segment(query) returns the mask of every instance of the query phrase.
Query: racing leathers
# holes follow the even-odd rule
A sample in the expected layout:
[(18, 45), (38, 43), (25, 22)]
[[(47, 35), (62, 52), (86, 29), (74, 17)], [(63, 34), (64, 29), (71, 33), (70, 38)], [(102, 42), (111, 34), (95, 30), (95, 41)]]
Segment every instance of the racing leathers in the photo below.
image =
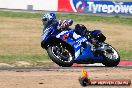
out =
[(70, 20), (58, 20), (60, 21), (55, 20), (49, 21), (45, 23), (45, 20), (43, 23), (43, 29), (41, 37), (41, 41), (43, 41), (47, 34), (46, 35), (46, 31), (48, 33), (47, 31), (49, 30), (45, 31), (46, 28), (52, 25), (52, 26), (56, 27), (57, 30), (69, 30), (70, 29), (69, 26), (71, 26), (73, 24), (73, 20), (69, 19)]

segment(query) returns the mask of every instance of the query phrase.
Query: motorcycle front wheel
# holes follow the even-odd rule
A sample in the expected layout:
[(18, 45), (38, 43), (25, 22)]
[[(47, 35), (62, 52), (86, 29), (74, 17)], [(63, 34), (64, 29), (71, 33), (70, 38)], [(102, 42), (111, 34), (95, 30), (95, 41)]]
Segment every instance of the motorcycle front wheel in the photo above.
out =
[(59, 65), (60, 66), (65, 67), (69, 67), (73, 65), (73, 57), (70, 51), (71, 50), (69, 50), (60, 43), (61, 44), (53, 45), (48, 47), (47, 52), (52, 61)]

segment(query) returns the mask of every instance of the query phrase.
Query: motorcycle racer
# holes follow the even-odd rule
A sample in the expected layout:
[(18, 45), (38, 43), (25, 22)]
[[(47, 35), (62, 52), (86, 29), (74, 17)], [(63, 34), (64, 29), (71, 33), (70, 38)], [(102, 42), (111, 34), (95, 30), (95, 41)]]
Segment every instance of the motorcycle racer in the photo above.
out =
[(44, 33), (45, 35), (44, 31), (47, 27), (51, 25), (56, 26), (58, 30), (64, 30), (64, 29), (68, 30), (69, 29), (69, 25), (70, 27), (73, 23), (73, 20), (69, 19), (70, 20), (58, 20), (56, 19), (56, 15), (53, 13), (48, 13), (44, 14), (42, 18), (43, 26), (43, 32), (41, 36), (43, 41), (43, 36), (45, 36)]
[[(43, 29), (42, 38), (44, 35), (44, 31), (48, 26), (52, 25), (56, 26), (58, 30), (66, 30), (64, 29), (69, 30), (69, 25), (70, 27), (73, 23), (73, 20), (69, 19), (70, 20), (64, 19), (66, 20), (58, 20), (56, 19), (56, 15), (53, 13), (48, 13), (44, 14), (42, 18), (43, 25)], [(92, 31), (87, 30), (87, 29), (84, 25), (80, 24), (77, 24), (75, 27), (75, 31), (76, 33), (85, 37), (89, 40), (91, 39), (91, 35)], [(43, 38), (42, 39), (43, 41)]]
[(47, 28), (52, 25), (52, 26), (56, 27), (57, 30), (70, 30), (69, 25), (70, 27), (73, 23), (73, 20), (69, 19), (70, 20), (65, 19), (67, 20), (57, 20), (55, 13), (47, 13), (43, 15), (42, 19), (43, 25), (43, 29), (41, 37), (41, 43), (42, 45), (43, 41), (47, 35), (48, 33), (48, 29), (46, 32), (45, 29)]
[(42, 41), (41, 42), (41, 47), (46, 50), (51, 60), (60, 66), (68, 67), (73, 65), (73, 63), (79, 63), (83, 64), (90, 63), (102, 63), (106, 66), (117, 66), (120, 60), (120, 57), (117, 51), (110, 45), (104, 42), (106, 38), (102, 33), (100, 30), (92, 30), (94, 31), (87, 30), (87, 29), (84, 25), (80, 24), (77, 24), (73, 30), (68, 27), (71, 26), (73, 22), (70, 18), (70, 20), (58, 20), (56, 19), (56, 15), (53, 13), (46, 13), (48, 14), (44, 14), (42, 19), (43, 25), (43, 32), (41, 36)]
[[(45, 42), (42, 41), (45, 39), (45, 36), (47, 36), (48, 32), (46, 34), (46, 31), (45, 31), (48, 26), (53, 25), (51, 26), (56, 26), (56, 29), (61, 30), (72, 30), (68, 27), (71, 26), (73, 24), (73, 20), (69, 19), (71, 20), (58, 20), (56, 19), (56, 15), (53, 13), (47, 13), (45, 14), (44, 14), (42, 19), (43, 25), (43, 32), (41, 36), (42, 42), (41, 43), (41, 44)], [(91, 37), (91, 33), (92, 31), (87, 30), (87, 29), (84, 25), (80, 24), (78, 24), (74, 27), (76, 28), (74, 29), (77, 34), (80, 35), (84, 36), (88, 41), (89, 41)], [(89, 58), (93, 58), (93, 54), (92, 53), (91, 48), (88, 44), (83, 52), (84, 53), (86, 53), (89, 55)], [(89, 60), (85, 57), (87, 56), (84, 54), (83, 56), (83, 54), (79, 57), (78, 58), (78, 59), (82, 58), (86, 58), (85, 60)]]

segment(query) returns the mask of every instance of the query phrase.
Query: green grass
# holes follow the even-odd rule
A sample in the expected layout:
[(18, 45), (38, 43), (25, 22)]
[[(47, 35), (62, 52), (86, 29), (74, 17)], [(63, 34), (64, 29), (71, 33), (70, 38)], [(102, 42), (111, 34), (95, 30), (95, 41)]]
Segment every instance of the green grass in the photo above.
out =
[(26, 18), (38, 18), (42, 16), (42, 14), (40, 13), (34, 13), (22, 12), (18, 12), (4, 11), (0, 11), (0, 17), (12, 17), (13, 19), (13, 17)]
[(132, 18), (122, 18), (119, 16), (110, 17), (100, 16), (96, 16), (90, 15), (92, 16), (86, 15), (72, 14), (67, 15), (61, 14), (59, 14), (57, 15), (59, 19), (60, 19), (64, 18), (62, 19), (68, 18), (73, 19), (75, 21), (85, 22), (88, 21), (94, 21), (107, 23), (114, 24), (126, 24), (131, 25), (132, 23)]
[[(50, 60), (48, 56), (46, 55), (39, 54), (41, 55), (35, 54), (37, 55), (33, 54), (26, 55), (22, 54), (24, 55), (17, 55), (19, 54), (15, 55), (11, 54), (13, 55), (0, 55), (0, 63), (6, 63), (11, 65), (14, 64), (19, 61), (25, 61), (30, 63), (34, 65), (39, 65), (39, 67), (41, 63), (41, 66), (43, 62), (47, 62), (48, 61), (49, 63)], [(43, 65), (44, 65), (44, 64), (43, 63)]]
[[(34, 54), (31, 54), (27, 55), (0, 55), (0, 63), (6, 63), (10, 65), (17, 66), (21, 67), (17, 64), (16, 63), (20, 61), (24, 61), (29, 63), (32, 65), (29, 65), (33, 67), (34, 66), (53, 66), (54, 63), (51, 61), (47, 55), (45, 55), (39, 54), (41, 55), (37, 54), (36, 55)], [(121, 50), (120, 52), (119, 50), (119, 54), (121, 58), (121, 60), (132, 60), (132, 51)]]
[[(110, 17), (100, 16), (86, 15), (72, 14), (57, 14), (57, 18), (60, 19), (74, 19), (72, 20), (81, 22), (84, 21), (82, 22), (88, 21), (95, 21), (109, 23), (116, 24), (114, 23), (119, 24), (125, 24), (132, 25), (132, 18), (123, 18), (119, 16)], [(18, 12), (4, 11), (0, 11), (0, 17), (13, 17), (26, 18), (30, 18), (28, 19), (33, 18), (37, 18), (41, 19), (41, 18), (43, 15), (43, 13), (34, 13), (22, 12)]]
[(122, 60), (132, 60), (132, 51), (131, 50), (127, 51), (129, 50), (122, 50), (120, 51), (119, 52), (120, 56)]
[[(49, 57), (48, 57), (46, 53), (46, 55), (44, 54), (28, 54), (30, 55), (20, 54), (22, 55), (16, 54), (17, 55), (11, 54), (13, 55), (0, 55), (0, 63), (7, 63), (11, 64), (15, 62), (20, 61), (35, 62), (37, 62), (41, 61), (39, 62), (44, 61), (50, 61)], [(130, 50), (131, 51), (125, 50), (121, 50), (120, 49), (119, 54), (121, 57), (121, 59), (128, 60), (132, 60), (132, 51)]]

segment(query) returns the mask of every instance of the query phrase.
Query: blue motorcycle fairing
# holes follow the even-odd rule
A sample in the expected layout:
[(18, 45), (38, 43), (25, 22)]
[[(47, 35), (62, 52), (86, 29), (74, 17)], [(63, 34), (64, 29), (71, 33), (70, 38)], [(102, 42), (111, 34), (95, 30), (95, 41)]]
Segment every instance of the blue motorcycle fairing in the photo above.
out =
[[(56, 30), (56, 27), (50, 26), (46, 28), (41, 37), (42, 39), (42, 41), (48, 41), (48, 39), (51, 39), (53, 37), (57, 38), (63, 41), (64, 41), (72, 46), (75, 52), (75, 56), (74, 60), (77, 61), (86, 60), (90, 58), (94, 58), (93, 51), (91, 50), (91, 46), (89, 44), (88, 40), (84, 37), (75, 33), (75, 31), (73, 30), (67, 31), (69, 30), (64, 31), (60, 31)], [(73, 35), (73, 37), (72, 39), (69, 35), (65, 40), (64, 37), (66, 35), (68, 35), (71, 34)], [(84, 48), (82, 45), (82, 42), (85, 42), (87, 45), (88, 46)]]
[[(71, 45), (74, 49), (75, 53), (75, 59), (73, 60), (77, 61), (84, 60), (85, 59), (86, 61), (86, 59), (94, 57), (92, 50), (91, 52), (91, 47), (88, 42), (88, 40), (84, 37), (77, 34), (73, 31), (63, 31), (56, 36), (56, 37), (61, 39), (62, 40), (63, 40), (63, 36), (66, 35), (72, 34), (74, 39), (76, 40), (73, 40), (73, 39), (69, 37), (66, 39), (64, 41)], [(87, 44), (87, 47), (85, 48), (84, 49), (81, 43), (84, 42)]]
[(84, 61), (82, 60), (87, 61), (89, 60), (87, 59), (93, 59), (94, 58), (93, 51), (92, 53), (90, 45), (87, 45), (87, 47), (83, 49), (82, 54), (77, 57), (75, 61), (77, 62), (80, 61)]
[(47, 40), (52, 34), (55, 30), (56, 29), (52, 26), (50, 26), (46, 28), (43, 32), (41, 36), (41, 41), (47, 41)]

